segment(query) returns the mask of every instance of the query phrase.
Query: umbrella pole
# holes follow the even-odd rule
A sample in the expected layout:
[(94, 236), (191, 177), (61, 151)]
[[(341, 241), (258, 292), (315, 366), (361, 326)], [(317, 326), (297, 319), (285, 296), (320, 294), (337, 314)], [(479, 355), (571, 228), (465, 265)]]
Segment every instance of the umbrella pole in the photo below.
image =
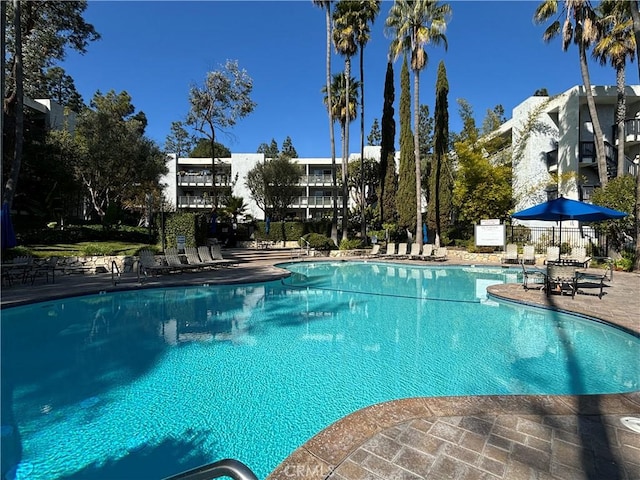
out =
[(560, 219), (559, 222), (559, 246), (558, 253), (559, 251), (558, 261), (562, 260), (561, 259), (561, 255), (562, 241), (561, 242), (562, 234), (562, 219)]

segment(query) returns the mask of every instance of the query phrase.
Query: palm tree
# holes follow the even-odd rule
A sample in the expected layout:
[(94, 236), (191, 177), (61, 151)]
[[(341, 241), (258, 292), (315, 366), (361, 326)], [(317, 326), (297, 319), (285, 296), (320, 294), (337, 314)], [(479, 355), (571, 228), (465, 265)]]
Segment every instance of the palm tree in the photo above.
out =
[[(592, 125), (600, 185), (603, 188), (606, 184), (608, 179), (607, 172), (606, 155), (602, 130), (597, 112), (591, 84), (587, 60), (586, 51), (597, 38), (596, 16), (589, 0), (564, 0), (563, 5), (564, 19), (562, 25), (559, 18), (548, 26), (543, 35), (543, 39), (546, 43), (560, 34), (562, 34), (562, 49), (566, 51), (572, 40), (578, 47), (580, 68)], [(537, 8), (534, 15), (534, 22), (540, 24), (546, 21), (558, 13), (559, 0), (544, 0)]]
[[(352, 8), (350, 0), (340, 0), (337, 4), (333, 16), (334, 24), (333, 41), (337, 52), (345, 57), (345, 69), (344, 73), (345, 83), (345, 94), (343, 99), (345, 102), (350, 101), (351, 97), (350, 92), (351, 87), (350, 83), (351, 79), (351, 57), (356, 53), (358, 48), (355, 29), (356, 17)], [(343, 207), (342, 230), (342, 240), (348, 239), (348, 221), (347, 217), (348, 209), (348, 188), (346, 178), (347, 174), (346, 170), (346, 166), (348, 162), (349, 148), (349, 124), (351, 119), (343, 123), (342, 141), (342, 160), (343, 168), (342, 172), (343, 188)], [(349, 104), (345, 104), (345, 119), (347, 109), (350, 115)]]
[[(332, 37), (331, 6), (332, 0), (312, 0), (314, 4), (325, 10), (326, 18), (326, 91), (329, 101), (325, 102), (328, 106), (333, 104), (332, 98), (331, 81), (331, 37)], [(337, 236), (337, 185), (335, 145), (334, 130), (334, 124), (332, 115), (330, 110), (328, 110), (330, 133), (331, 154), (332, 162), (332, 220), (331, 237), (335, 244), (338, 245)]]
[[(348, 202), (348, 180), (347, 176), (348, 164), (348, 159), (345, 150), (348, 151), (347, 143), (345, 139), (349, 123), (355, 119), (357, 114), (359, 82), (352, 78), (347, 81), (342, 73), (334, 74), (331, 87), (333, 104), (329, 107), (328, 98), (326, 87), (321, 90), (325, 93), (324, 102), (328, 107), (331, 113), (333, 120), (340, 122), (341, 132), (341, 141), (343, 146), (342, 165), (342, 189), (343, 201), (342, 224), (343, 231), (342, 236), (343, 239), (347, 238)], [(349, 89), (347, 85), (353, 87)]]
[(427, 66), (428, 55), (425, 49), (427, 44), (439, 45), (443, 44), (447, 48), (447, 40), (445, 35), (447, 20), (451, 13), (450, 5), (440, 3), (436, 0), (396, 0), (393, 5), (386, 20), (386, 31), (392, 38), (390, 49), (390, 55), (395, 61), (403, 51), (409, 54), (411, 67), (414, 77), (413, 107), (414, 111), (414, 150), (416, 174), (416, 193), (417, 203), (416, 228), (415, 239), (420, 245), (423, 241), (422, 228), (422, 196), (420, 154), (419, 123), (419, 72)]
[(600, 23), (603, 29), (594, 47), (592, 54), (603, 66), (609, 61), (616, 71), (617, 96), (616, 119), (618, 147), (617, 158), (617, 177), (624, 176), (625, 157), (624, 150), (625, 145), (624, 138), (626, 107), (625, 83), (626, 63), (627, 58), (633, 60), (636, 50), (635, 39), (633, 29), (633, 22), (629, 8), (631, 3), (608, 0), (603, 0), (598, 7), (598, 12), (601, 16)]
[[(351, 3), (355, 9), (355, 19), (356, 37), (359, 48), (360, 88), (360, 132), (361, 136), (360, 149), (360, 170), (364, 172), (364, 115), (365, 111), (364, 106), (364, 101), (365, 97), (364, 90), (364, 49), (370, 38), (370, 29), (369, 24), (374, 22), (380, 10), (380, 0), (352, 0)], [(366, 242), (366, 222), (363, 214), (361, 221), (361, 236)], [(365, 199), (364, 176), (361, 176), (361, 200), (364, 210)]]

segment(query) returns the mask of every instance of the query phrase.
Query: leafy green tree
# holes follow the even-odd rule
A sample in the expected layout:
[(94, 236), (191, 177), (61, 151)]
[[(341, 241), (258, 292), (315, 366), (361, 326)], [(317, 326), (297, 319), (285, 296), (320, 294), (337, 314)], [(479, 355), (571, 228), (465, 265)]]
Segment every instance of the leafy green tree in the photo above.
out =
[(440, 246), (442, 232), (450, 226), (452, 209), (451, 208), (451, 200), (452, 180), (448, 163), (449, 140), (448, 127), (449, 120), (448, 109), (448, 98), (449, 86), (444, 63), (442, 60), (439, 64), (436, 85), (436, 94), (434, 118), (433, 157), (433, 163), (431, 171), (431, 195), (428, 207), (428, 216), (430, 227), (435, 230), (435, 237), (434, 242), (436, 247)]
[(272, 211), (274, 219), (284, 219), (288, 208), (296, 197), (300, 195), (299, 181), (302, 173), (299, 166), (293, 163), (287, 156), (282, 155), (273, 159), (267, 159), (262, 163), (258, 163), (253, 169), (248, 172), (245, 183), (258, 207), (265, 212), (265, 217)]
[(623, 176), (625, 163), (625, 124), (626, 110), (625, 75), (627, 58), (633, 60), (636, 50), (636, 46), (630, 8), (631, 2), (623, 2), (608, 0), (603, 0), (597, 8), (602, 28), (592, 53), (602, 66), (609, 62), (616, 71), (617, 102), (615, 115), (617, 134), (617, 176)]
[[(333, 78), (332, 86), (333, 98), (334, 103), (331, 109), (334, 120), (340, 124), (341, 130), (341, 139), (343, 148), (342, 163), (342, 181), (343, 195), (342, 216), (343, 239), (347, 237), (348, 223), (348, 189), (347, 168), (348, 153), (346, 137), (347, 125), (354, 120), (357, 114), (358, 96), (358, 87), (359, 83), (352, 77), (347, 83), (343, 74), (336, 74)], [(345, 88), (348, 82), (352, 86), (350, 89)], [(325, 103), (328, 99), (325, 95)]]
[(227, 158), (231, 157), (231, 152), (228, 147), (218, 142), (214, 142), (214, 155), (212, 155), (210, 139), (205, 138), (194, 139), (195, 145), (189, 153), (189, 157), (194, 158), (210, 158), (213, 156), (216, 158)]
[(421, 171), (421, 184), (423, 189), (423, 193), (428, 203), (430, 200), (430, 190), (429, 177), (431, 169), (433, 144), (433, 125), (434, 119), (430, 115), (429, 109), (428, 105), (420, 105), (418, 130), (419, 128)]
[(380, 175), (381, 179), (379, 196), (380, 200), (380, 223), (394, 223), (397, 219), (397, 213), (395, 201), (395, 197), (398, 186), (398, 182), (395, 165), (395, 134), (396, 126), (394, 116), (394, 109), (395, 93), (393, 63), (388, 61), (385, 79), (381, 139), (380, 144), (381, 148), (380, 159)]
[(179, 121), (174, 121), (171, 125), (170, 132), (165, 141), (165, 151), (168, 153), (176, 153), (178, 157), (185, 157), (194, 147), (196, 143), (196, 139), (184, 128), (183, 122)]
[[(573, 41), (578, 47), (580, 68), (592, 125), (600, 185), (605, 186), (608, 180), (604, 138), (596, 107), (591, 84), (586, 52), (597, 38), (596, 15), (588, 0), (568, 0), (562, 3), (562, 11), (558, 18), (547, 27), (543, 35), (543, 41), (548, 42), (561, 34), (562, 48), (565, 52)], [(543, 0), (536, 9), (534, 16), (534, 23), (542, 24), (557, 14), (559, 9), (560, 0)]]
[(413, 228), (416, 224), (416, 201), (415, 158), (413, 150), (414, 144), (414, 138), (411, 129), (411, 106), (410, 79), (407, 61), (405, 56), (402, 67), (401, 72), (400, 117), (400, 160), (398, 184), (398, 188), (396, 198), (396, 209), (398, 213), (398, 224), (403, 229)]
[(505, 121), (504, 108), (501, 104), (495, 106), (493, 110), (488, 110), (482, 125), (481, 135), (487, 135), (499, 128)]
[(75, 178), (83, 184), (95, 212), (103, 220), (109, 206), (121, 202), (125, 196), (132, 196), (132, 192), (140, 189), (141, 185), (158, 184), (161, 175), (166, 173), (165, 156), (156, 144), (144, 136), (146, 118), (142, 112), (136, 113), (130, 97), (126, 92), (117, 93), (110, 91), (104, 96), (98, 91), (94, 96), (89, 107), (83, 110), (78, 119), (76, 129), (71, 141), (66, 137), (71, 134), (63, 131), (51, 133), (72, 157), (71, 161)]
[(282, 154), (290, 158), (297, 158), (298, 156), (297, 152), (294, 146), (291, 139), (288, 135), (283, 142), (282, 147)]
[[(366, 158), (363, 163), (360, 160), (350, 161), (348, 166), (349, 172), (348, 176), (349, 180), (349, 188), (353, 195), (355, 210), (359, 212), (366, 211), (371, 211), (370, 206), (374, 204), (377, 200), (377, 193), (380, 182), (380, 175), (378, 162), (374, 159)], [(365, 220), (370, 220), (370, 218), (365, 218)], [(364, 191), (360, 190), (364, 187)]]
[[(88, 42), (100, 38), (93, 26), (85, 22), (82, 16), (87, 5), (87, 1), (64, 1), (26, 2), (15, 0), (2, 2), (3, 25), (5, 29), (3, 37), (2, 78), (3, 118), (2, 127), (3, 131), (2, 154), (3, 158), (11, 158), (11, 165), (3, 193), (3, 203), (8, 203), (11, 207), (16, 190), (21, 169), (24, 134), (24, 120), (23, 101), (24, 95), (34, 97), (33, 93), (39, 91), (44, 69), (64, 59), (68, 47), (85, 54)], [(7, 17), (13, 21), (4, 22)]]
[[(449, 4), (442, 4), (435, 0), (396, 0), (390, 10), (386, 22), (387, 31), (392, 35), (390, 54), (396, 60), (402, 52), (410, 56), (410, 62), (414, 77), (413, 107), (414, 119), (414, 125), (419, 125), (419, 103), (420, 71), (427, 67), (428, 55), (425, 49), (426, 45), (438, 45), (442, 44), (447, 48), (447, 40), (444, 33), (447, 25), (447, 20), (451, 13), (451, 8)], [(416, 127), (414, 138), (414, 143), (416, 194), (416, 242), (422, 244), (422, 211), (420, 145), (419, 132)]]
[(257, 152), (264, 154), (266, 158), (277, 158), (280, 152), (278, 145), (275, 139), (272, 139), (270, 144), (263, 143), (258, 147)]
[(613, 178), (604, 188), (597, 188), (594, 192), (592, 198), (593, 203), (599, 205), (621, 211), (630, 214), (622, 219), (601, 222), (596, 225), (606, 231), (616, 250), (621, 252), (624, 248), (624, 245), (633, 237), (637, 220), (636, 197), (636, 180), (633, 176), (625, 175), (626, 176)]
[(35, 92), (35, 98), (48, 98), (69, 109), (74, 112), (78, 113), (83, 109), (84, 105), (81, 95), (77, 91), (72, 77), (66, 74), (63, 68), (57, 66), (48, 69), (43, 75), (42, 82), (39, 87), (41, 89)]
[[(250, 114), (257, 104), (250, 99), (253, 86), (253, 81), (245, 70), (239, 68), (237, 61), (228, 60), (219, 70), (208, 72), (204, 84), (200, 86), (195, 85), (191, 87), (189, 95), (190, 110), (187, 116), (186, 123), (210, 140), (211, 152), (215, 152), (216, 129), (222, 129), (234, 126), (238, 120)], [(215, 210), (218, 203), (217, 190), (214, 182), (212, 186), (212, 199)], [(212, 174), (215, 179), (215, 156), (212, 156)]]
[(381, 138), (381, 132), (379, 123), (377, 118), (374, 118), (372, 123), (370, 132), (367, 138), (367, 145), (372, 146), (380, 146)]
[(459, 223), (466, 227), (466, 234), (470, 237), (473, 233), (473, 225), (477, 224), (481, 219), (492, 218), (506, 219), (514, 205), (512, 191), (512, 164), (508, 161), (494, 161), (491, 155), (497, 151), (490, 141), (481, 140), (479, 131), (474, 121), (472, 108), (465, 100), (459, 99), (460, 115), (463, 121), (464, 129), (455, 142), (454, 149), (458, 163), (458, 168), (456, 174), (453, 200), (456, 207)]
[(326, 98), (324, 102), (327, 107), (329, 121), (330, 139), (332, 166), (332, 210), (331, 237), (336, 246), (338, 245), (337, 230), (337, 220), (338, 216), (337, 199), (337, 172), (335, 146), (334, 117), (330, 106), (334, 105), (332, 87), (331, 63), (332, 17), (331, 8), (332, 0), (312, 0), (313, 4), (320, 7), (325, 11), (326, 27), (326, 80), (325, 88)]

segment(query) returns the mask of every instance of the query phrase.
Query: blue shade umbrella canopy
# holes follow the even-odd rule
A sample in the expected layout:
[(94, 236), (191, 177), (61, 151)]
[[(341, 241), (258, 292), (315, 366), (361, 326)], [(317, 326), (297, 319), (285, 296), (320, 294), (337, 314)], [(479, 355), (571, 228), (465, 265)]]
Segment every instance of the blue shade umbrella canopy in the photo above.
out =
[(270, 230), (270, 226), (271, 220), (270, 222), (270, 217), (268, 217), (266, 218), (265, 227), (265, 233), (268, 234), (269, 234)]
[(575, 220), (585, 222), (591, 222), (607, 220), (619, 219), (628, 215), (627, 213), (592, 204), (570, 199), (561, 196), (557, 198), (534, 206), (511, 215), (512, 218), (524, 220), (535, 220), (556, 221), (560, 222), (560, 230), (559, 243), (561, 246), (562, 220)]
[(1, 248), (2, 250), (15, 247), (17, 244), (15, 233), (12, 225), (9, 207), (8, 203), (3, 203), (0, 214), (1, 243)]
[(425, 223), (424, 222), (422, 227), (423, 233), (423, 244), (426, 243), (428, 243), (428, 234), (427, 227)]
[(514, 218), (524, 220), (544, 220), (551, 221), (576, 220), (584, 222), (590, 222), (606, 220), (619, 219), (629, 215), (626, 213), (600, 206), (566, 198), (561, 196), (561, 197), (534, 206), (511, 215)]

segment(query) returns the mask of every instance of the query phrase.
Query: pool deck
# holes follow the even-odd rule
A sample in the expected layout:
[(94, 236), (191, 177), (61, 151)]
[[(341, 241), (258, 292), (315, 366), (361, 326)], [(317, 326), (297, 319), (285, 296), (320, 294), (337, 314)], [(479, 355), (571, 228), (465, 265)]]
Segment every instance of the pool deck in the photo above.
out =
[[(578, 396), (512, 396), (425, 397), (397, 400), (364, 408), (332, 424), (297, 449), (273, 471), (268, 480), (313, 479), (349, 480), (476, 479), (538, 480), (545, 479), (640, 479), (640, 434), (625, 426), (621, 420), (631, 417), (640, 426), (640, 391), (627, 394)], [(211, 271), (167, 275), (151, 278), (140, 284), (135, 273), (124, 274), (114, 286), (110, 274), (56, 276), (55, 285), (38, 279), (35, 285), (15, 285), (1, 289), (1, 305), (5, 307), (74, 295), (165, 286), (255, 282), (282, 278), (287, 273), (273, 265), (280, 262), (297, 259), (293, 251), (228, 250), (225, 255), (240, 260), (237, 266)], [(525, 291), (520, 284), (493, 285), (487, 290), (495, 298), (579, 313), (609, 323), (636, 335), (640, 335), (640, 274), (615, 272), (600, 300), (592, 288), (574, 297), (554, 295), (548, 297), (539, 290)], [(454, 258), (437, 265), (456, 265)], [(640, 367), (640, 355), (637, 364), (627, 366), (637, 371)]]

